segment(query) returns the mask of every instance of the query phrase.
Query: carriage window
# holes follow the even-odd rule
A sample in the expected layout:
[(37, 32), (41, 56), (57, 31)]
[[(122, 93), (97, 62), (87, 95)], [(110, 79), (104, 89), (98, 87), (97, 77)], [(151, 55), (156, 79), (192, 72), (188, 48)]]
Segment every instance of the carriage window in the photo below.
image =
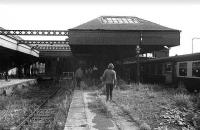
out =
[(172, 64), (169, 63), (165, 65), (165, 71), (168, 72), (172, 72)]
[(200, 77), (200, 62), (193, 62), (192, 65), (192, 76), (196, 77)]
[(187, 63), (185, 62), (183, 63), (179, 63), (179, 76), (187, 76)]

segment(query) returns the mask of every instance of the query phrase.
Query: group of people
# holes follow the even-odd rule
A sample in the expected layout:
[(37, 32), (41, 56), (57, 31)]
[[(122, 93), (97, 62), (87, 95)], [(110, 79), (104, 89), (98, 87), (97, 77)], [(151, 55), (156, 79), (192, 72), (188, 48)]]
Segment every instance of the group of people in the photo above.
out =
[[(86, 84), (90, 86), (96, 85), (96, 80), (98, 79), (97, 75), (98, 75), (97, 73), (98, 69), (95, 65), (92, 67), (86, 68), (80, 67), (76, 70), (75, 75), (77, 83), (78, 88), (80, 88), (80, 84), (81, 80), (83, 80), (88, 83)], [(91, 82), (88, 82), (89, 81)]]
[[(107, 69), (105, 69), (105, 72), (104, 70), (102, 77), (101, 75), (100, 79), (106, 86), (106, 101), (111, 100), (112, 100), (112, 93), (113, 89), (116, 85), (117, 82), (116, 73), (114, 69), (114, 65), (111, 63), (109, 63)], [(83, 78), (84, 72), (83, 74), (83, 69), (80, 67), (76, 70), (75, 75), (77, 86), (78, 88), (82, 87), (80, 85), (81, 81)]]

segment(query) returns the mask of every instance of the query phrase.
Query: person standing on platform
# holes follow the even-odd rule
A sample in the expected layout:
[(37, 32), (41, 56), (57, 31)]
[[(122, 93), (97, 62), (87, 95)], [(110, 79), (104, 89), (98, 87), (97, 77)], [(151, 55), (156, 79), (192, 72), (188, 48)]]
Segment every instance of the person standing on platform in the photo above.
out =
[(97, 73), (98, 69), (94, 64), (92, 71), (92, 80), (94, 87), (97, 83), (97, 80), (98, 76), (97, 78), (98, 74)]
[(113, 89), (116, 85), (117, 80), (116, 76), (116, 72), (112, 69), (114, 69), (114, 66), (111, 62), (108, 66), (108, 67), (104, 72), (101, 78), (101, 79), (106, 85), (106, 101), (108, 101), (110, 97), (110, 101), (112, 101), (112, 93)]
[(80, 90), (80, 84), (83, 77), (83, 71), (81, 67), (80, 67), (76, 70), (75, 75), (77, 86)]

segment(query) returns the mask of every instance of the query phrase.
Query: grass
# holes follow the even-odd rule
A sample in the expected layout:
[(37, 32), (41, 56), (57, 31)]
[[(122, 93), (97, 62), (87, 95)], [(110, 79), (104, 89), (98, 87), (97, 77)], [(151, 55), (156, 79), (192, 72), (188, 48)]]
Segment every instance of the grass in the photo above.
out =
[[(162, 130), (177, 130), (182, 129), (187, 130), (185, 129), (191, 130), (200, 129), (198, 124), (200, 124), (200, 111), (198, 114), (200, 103), (200, 95), (193, 95), (190, 93), (182, 86), (176, 89), (172, 88), (169, 86), (160, 85), (156, 84), (128, 84), (122, 80), (118, 83), (117, 88), (114, 89), (113, 94), (113, 99), (116, 104), (124, 111), (130, 115), (136, 124), (139, 124), (140, 130), (149, 130), (153, 129)], [(101, 96), (101, 94), (105, 95), (105, 88), (100, 85), (98, 85), (102, 87), (97, 86), (98, 92)]]
[[(26, 115), (29, 107), (30, 105), (31, 100), (23, 98), (23, 94), (24, 95), (29, 91), (30, 87), (31, 86), (27, 86), (22, 89), (15, 88), (13, 92), (15, 92), (10, 96), (1, 96), (0, 99), (1, 100), (0, 103), (1, 110), (0, 123), (1, 123), (0, 126), (4, 129), (9, 129), (10, 127), (17, 126), (22, 120)], [(31, 87), (35, 88), (37, 86), (35, 85)]]
[[(51, 104), (56, 105), (57, 111), (55, 114), (54, 121), (54, 125), (53, 129), (58, 130), (63, 130), (64, 128), (67, 117), (67, 112), (70, 106), (70, 102), (72, 98), (71, 96), (72, 92), (73, 85), (71, 82), (70, 85), (68, 85), (68, 88), (66, 88), (66, 84), (69, 84), (65, 81), (64, 81), (61, 83), (63, 87), (64, 86), (62, 90), (61, 88), (61, 91), (57, 93), (57, 95), (47, 104)], [(62, 92), (64, 91), (65, 93)]]
[(7, 128), (7, 127), (15, 125), (20, 122), (20, 119), (25, 116), (26, 109), (27, 105), (23, 99), (17, 98), (13, 96), (14, 97), (1, 97), (1, 100), (7, 104), (4, 104), (4, 109), (0, 111), (2, 112), (1, 115), (0, 122), (2, 123), (2, 127)]
[[(149, 126), (153, 129), (158, 128), (160, 129), (163, 128), (173, 129), (174, 128), (178, 129), (183, 128), (189, 125), (192, 127), (195, 125), (193, 123), (189, 123), (184, 117), (188, 115), (188, 111), (190, 111), (194, 109), (194, 105), (196, 105), (199, 100), (195, 99), (196, 103), (195, 103), (191, 100), (192, 98), (191, 94), (190, 94), (183, 88), (174, 89), (169, 87), (155, 84), (154, 85), (150, 84), (136, 84), (126, 85), (124, 82), (119, 88), (121, 89), (115, 89), (113, 93), (114, 94), (113, 99), (117, 104), (121, 106), (130, 113), (132, 117), (136, 119), (140, 124), (141, 130), (143, 129), (146, 130), (150, 129)], [(199, 117), (193, 110), (192, 112), (193, 114), (191, 120), (190, 118), (190, 122), (194, 122), (195, 117)], [(199, 120), (199, 118), (197, 118), (196, 121), (197, 123)]]
[(157, 123), (157, 112), (158, 114), (160, 110), (160, 106), (161, 106), (164, 104), (168, 104), (168, 99), (160, 96), (164, 94), (153, 92), (152, 89), (153, 86), (149, 85), (144, 85), (140, 84), (140, 85), (133, 84), (131, 89), (129, 89), (122, 91), (118, 90), (114, 90), (114, 100), (122, 106), (131, 113), (132, 116), (137, 119), (141, 121), (138, 122), (147, 122), (147, 124), (155, 125), (154, 124), (156, 121)]
[(143, 122), (140, 126), (140, 130), (151, 130), (151, 128), (148, 124), (144, 123)]
[[(29, 98), (28, 93), (32, 91), (40, 89), (36, 86), (40, 86), (38, 85), (34, 86), (26, 87), (20, 90), (16, 89), (15, 88), (14, 92), (12, 96), (1, 96), (0, 99), (0, 130), (1, 128), (8, 129), (11, 127), (17, 126), (22, 120), (26, 115), (30, 114), (30, 113), (34, 108), (34, 104), (35, 106), (37, 102), (38, 104), (39, 99), (35, 98)], [(67, 113), (66, 112), (69, 107), (69, 104), (70, 96), (72, 92), (72, 88), (70, 85), (69, 89), (66, 85), (68, 83), (64, 83), (62, 84), (61, 84), (65, 90), (67, 89), (66, 93), (62, 95), (56, 95), (55, 98), (48, 104), (56, 106), (57, 112), (56, 110), (55, 116), (55, 120), (54, 120), (56, 125), (54, 129), (57, 130), (57, 129), (60, 130), (64, 128), (65, 121), (67, 116), (66, 117)], [(43, 85), (49, 86), (52, 84), (48, 83), (46, 84), (39, 84), (43, 86), (45, 86)], [(62, 91), (64, 91), (63, 88)]]
[(9, 100), (4, 99), (7, 97), (3, 96), (0, 96), (0, 110), (2, 110), (6, 109), (7, 101)]
[(175, 94), (174, 97), (175, 104), (177, 107), (190, 109), (192, 107), (192, 103), (190, 99), (191, 98), (190, 95), (184, 94), (185, 93), (181, 93), (179, 94)]

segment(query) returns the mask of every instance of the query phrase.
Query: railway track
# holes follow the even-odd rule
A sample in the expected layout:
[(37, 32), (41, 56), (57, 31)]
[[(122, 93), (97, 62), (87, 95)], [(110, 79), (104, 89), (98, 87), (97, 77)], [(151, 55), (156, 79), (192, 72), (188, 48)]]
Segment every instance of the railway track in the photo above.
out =
[(38, 128), (43, 129), (52, 129), (54, 125), (54, 118), (55, 114), (57, 111), (57, 107), (54, 105), (49, 105), (48, 103), (54, 96), (58, 94), (59, 95), (66, 94), (64, 93), (68, 90), (67, 89), (61, 86), (59, 82), (59, 85), (56, 87), (50, 88), (48, 91), (44, 90), (38, 90), (31, 92), (27, 94), (27, 98), (34, 99), (36, 99), (32, 101), (32, 106), (31, 106), (29, 111), (24, 119), (15, 129), (17, 130), (38, 129)]
[[(45, 124), (47, 121), (48, 119), (48, 123), (51, 121), (53, 121), (53, 117), (50, 115), (53, 114), (52, 110), (55, 111), (54, 108), (50, 107), (52, 108), (44, 108), (45, 105), (50, 98), (53, 97), (60, 88), (60, 87), (56, 89), (54, 89), (54, 91), (50, 94), (48, 93), (47, 95), (45, 92), (45, 96), (41, 97), (42, 99), (43, 97), (43, 101), (38, 101), (41, 102), (40, 104), (36, 105), (34, 105), (32, 112), (18, 125), (16, 129), (19, 129), (20, 130), (24, 128), (26, 129), (28, 128), (41, 126), (41, 124)], [(43, 92), (42, 94), (44, 94)]]

